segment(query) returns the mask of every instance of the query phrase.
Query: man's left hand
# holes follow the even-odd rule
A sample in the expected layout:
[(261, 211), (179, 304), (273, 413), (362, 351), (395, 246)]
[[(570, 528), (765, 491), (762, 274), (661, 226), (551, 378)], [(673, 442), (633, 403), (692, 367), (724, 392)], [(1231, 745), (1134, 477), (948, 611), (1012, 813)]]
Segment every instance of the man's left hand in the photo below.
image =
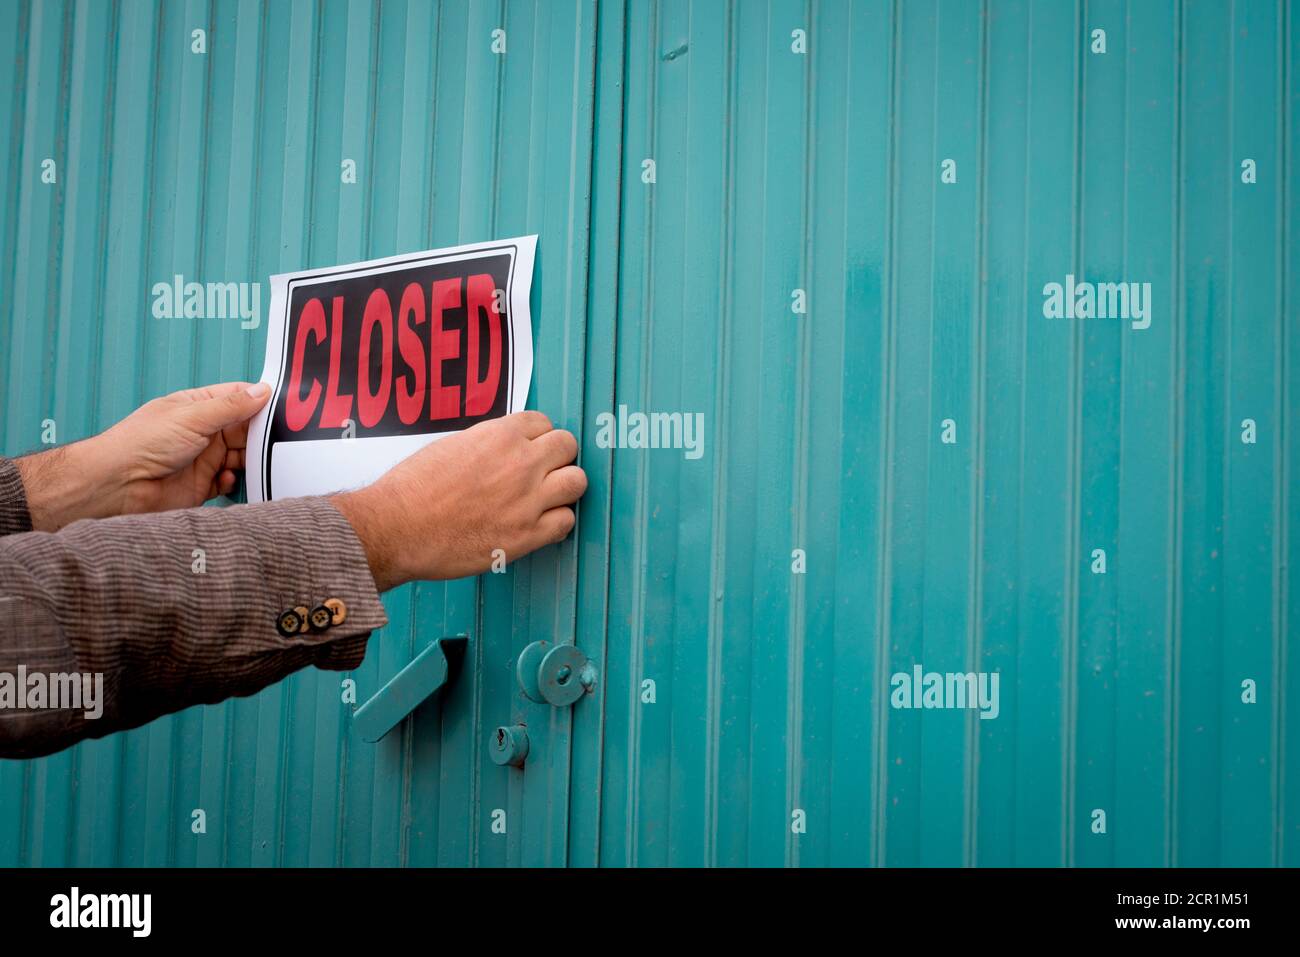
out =
[(237, 473), (243, 469), (249, 419), (264, 406), (270, 393), (268, 385), (233, 382), (176, 392), (148, 402), (103, 433), (77, 443), (17, 459), (35, 530), (54, 531), (77, 519), (195, 507), (220, 494), (231, 494), (237, 486)]

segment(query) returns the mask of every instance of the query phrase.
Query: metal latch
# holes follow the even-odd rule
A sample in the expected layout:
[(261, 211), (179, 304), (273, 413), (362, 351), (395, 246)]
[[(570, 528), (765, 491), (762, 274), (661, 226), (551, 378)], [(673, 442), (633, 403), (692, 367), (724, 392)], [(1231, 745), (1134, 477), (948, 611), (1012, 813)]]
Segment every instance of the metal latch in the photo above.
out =
[(364, 741), (373, 743), (379, 741), (419, 706), (449, 684), (456, 677), (467, 643), (467, 635), (438, 638), (391, 679), (371, 698), (354, 713), (354, 725)]
[(538, 703), (547, 703), (558, 707), (571, 705), (586, 693), (593, 691), (597, 677), (596, 669), (585, 655), (572, 644), (552, 644), (544, 640), (531, 643), (519, 655), (516, 666), (516, 677), (521, 690), (526, 697)]

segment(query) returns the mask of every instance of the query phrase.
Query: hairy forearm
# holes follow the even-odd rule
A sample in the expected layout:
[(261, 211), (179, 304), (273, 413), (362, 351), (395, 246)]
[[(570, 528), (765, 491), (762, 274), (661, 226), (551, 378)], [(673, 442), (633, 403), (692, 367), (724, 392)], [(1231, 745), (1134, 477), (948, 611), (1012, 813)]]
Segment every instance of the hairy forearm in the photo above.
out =
[(15, 460), (25, 491), (33, 529), (39, 531), (55, 531), (79, 519), (107, 517), (121, 512), (121, 490), (115, 482), (115, 477), (96, 465), (96, 438), (24, 456)]
[(329, 500), (350, 524), (364, 552), (377, 590), (383, 592), (404, 583), (408, 579), (396, 566), (397, 543), (392, 532), (385, 527), (381, 512), (371, 504), (368, 490), (332, 495)]

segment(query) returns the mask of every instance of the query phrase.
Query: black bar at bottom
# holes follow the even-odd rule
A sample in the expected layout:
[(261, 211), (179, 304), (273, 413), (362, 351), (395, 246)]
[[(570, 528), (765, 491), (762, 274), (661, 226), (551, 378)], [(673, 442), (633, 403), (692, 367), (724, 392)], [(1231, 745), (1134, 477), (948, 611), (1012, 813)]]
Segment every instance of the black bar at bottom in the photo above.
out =
[(1228, 946), (1242, 934), (1283, 930), (1289, 926), (1294, 870), (991, 870), (893, 869), (851, 870), (604, 870), (600, 871), (386, 870), (29, 870), (0, 870), (0, 924), (6, 945), (37, 936), (55, 940), (76, 933), (81, 942), (152, 939), (170, 943), (237, 944), (289, 935), (295, 944), (379, 944), (391, 934), (417, 934), (435, 949), (450, 936), (481, 935), (484, 944), (500, 943), (499, 933), (578, 935), (590, 943), (689, 932), (699, 940), (730, 940), (775, 929), (863, 934), (917, 932), (918, 940), (1053, 941), (1104, 936), (1184, 940), (1193, 934)]

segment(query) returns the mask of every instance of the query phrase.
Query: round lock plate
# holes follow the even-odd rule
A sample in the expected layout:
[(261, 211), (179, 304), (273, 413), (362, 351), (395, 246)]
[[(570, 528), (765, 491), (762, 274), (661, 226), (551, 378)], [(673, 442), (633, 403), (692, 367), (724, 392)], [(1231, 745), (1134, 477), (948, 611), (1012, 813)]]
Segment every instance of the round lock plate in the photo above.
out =
[(552, 649), (548, 641), (535, 641), (527, 646), (519, 655), (516, 665), (516, 675), (519, 686), (524, 695), (531, 700), (538, 703), (546, 703), (547, 699), (543, 695), (538, 685), (539, 668), (544, 657)]
[(542, 696), (555, 707), (573, 704), (586, 692), (580, 678), (580, 673), (588, 661), (587, 657), (572, 644), (562, 644), (554, 647), (545, 654), (538, 668), (536, 680)]

